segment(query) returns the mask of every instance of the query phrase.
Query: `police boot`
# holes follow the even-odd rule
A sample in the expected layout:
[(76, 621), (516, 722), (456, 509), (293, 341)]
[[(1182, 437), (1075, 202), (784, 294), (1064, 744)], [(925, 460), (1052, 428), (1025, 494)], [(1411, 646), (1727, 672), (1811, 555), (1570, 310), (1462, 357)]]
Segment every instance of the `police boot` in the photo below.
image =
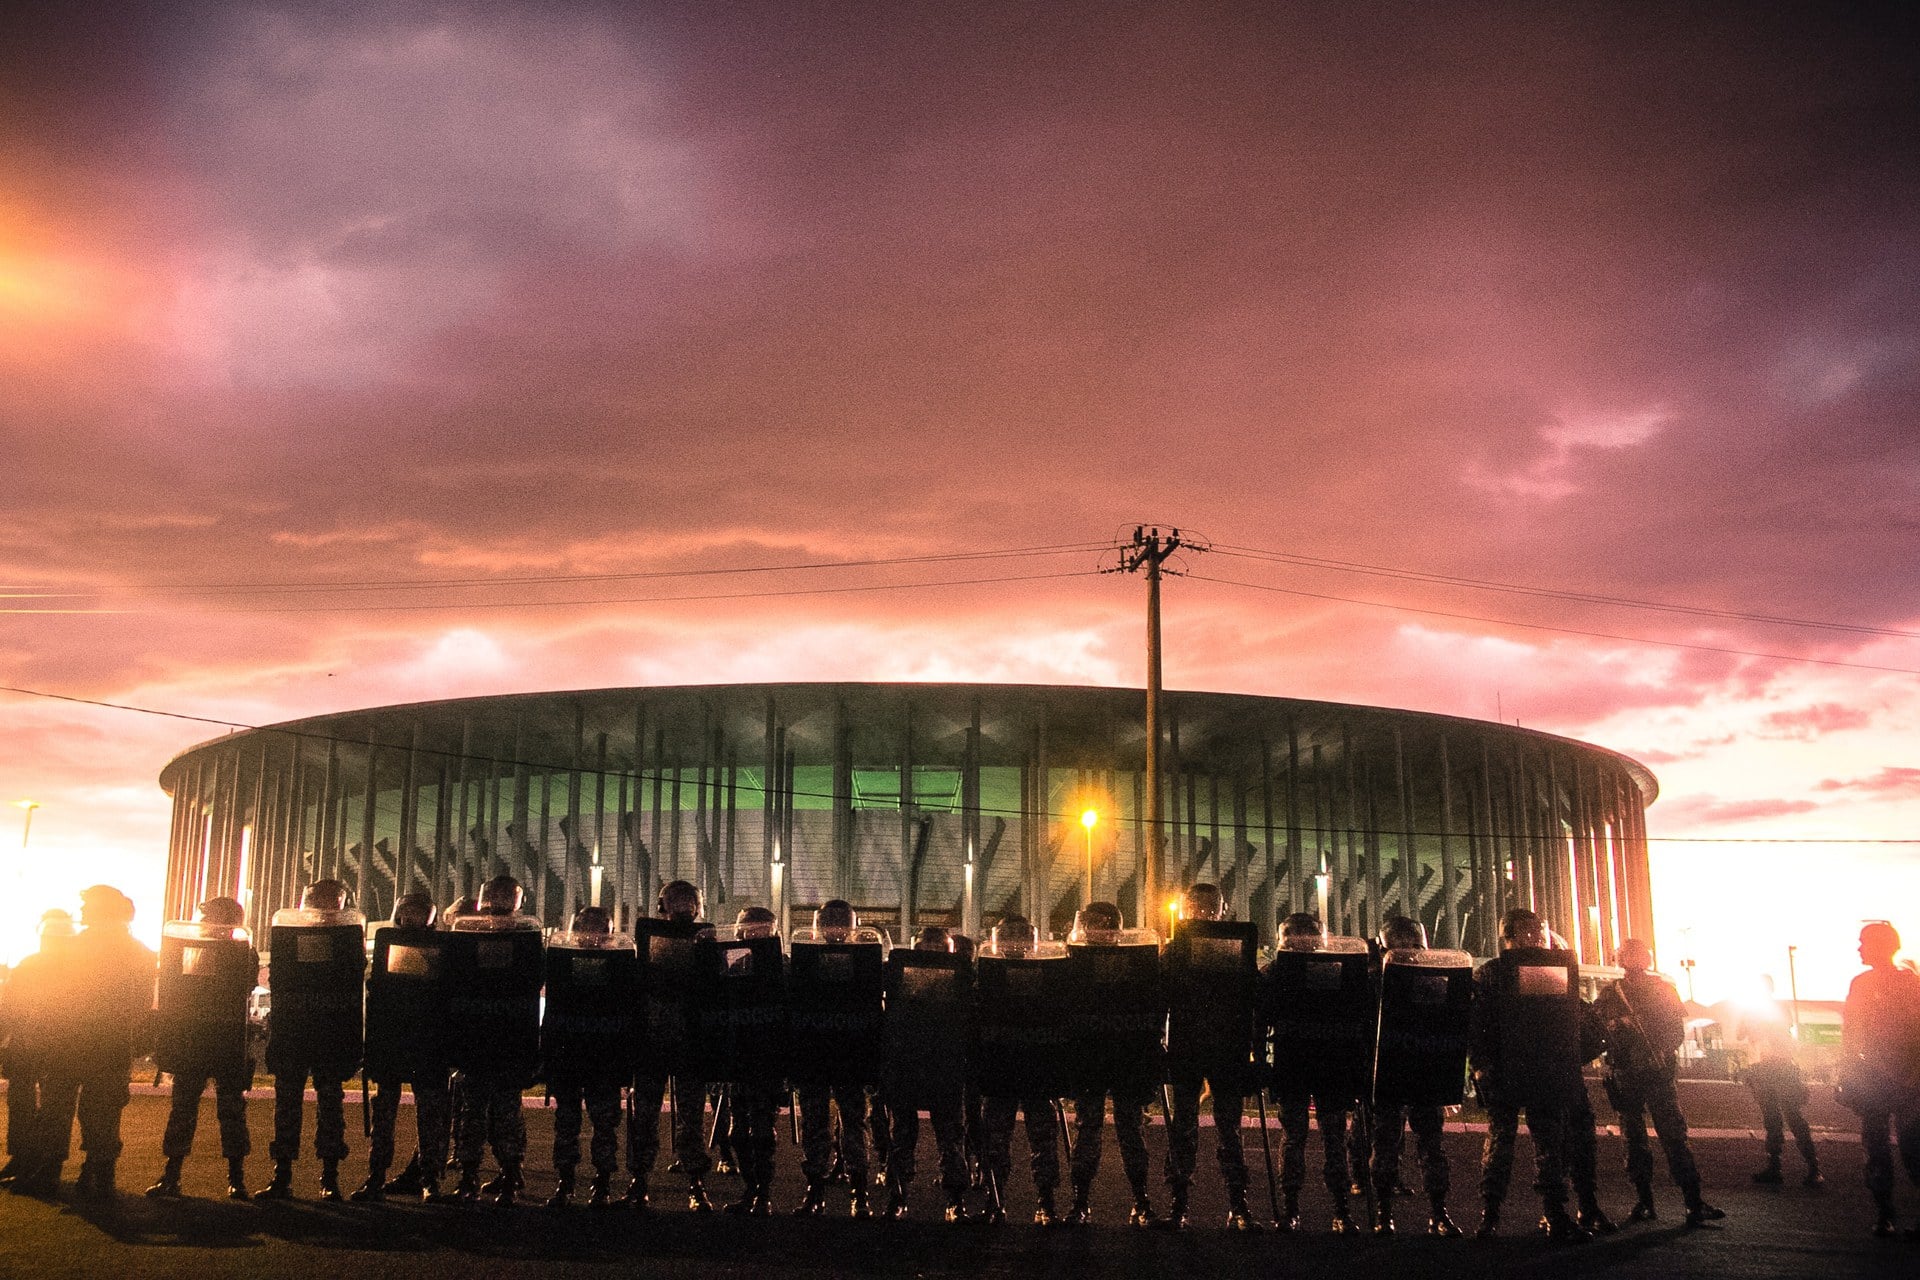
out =
[(1353, 1235), (1359, 1233), (1359, 1226), (1351, 1216), (1349, 1199), (1344, 1192), (1338, 1192), (1333, 1195), (1333, 1212), (1330, 1222), (1330, 1232), (1339, 1235)]
[(809, 1179), (801, 1201), (793, 1210), (794, 1216), (818, 1216), (824, 1213), (826, 1194), (826, 1182), (816, 1179)]
[(237, 1201), (246, 1201), (251, 1198), (246, 1184), (243, 1158), (232, 1158), (227, 1161), (228, 1169), (228, 1198)]
[(1066, 1225), (1077, 1226), (1091, 1225), (1092, 1220), (1090, 1205), (1090, 1182), (1077, 1177), (1073, 1180), (1071, 1204), (1065, 1219)]
[(472, 1203), (478, 1200), (481, 1193), (478, 1164), (470, 1165), (463, 1164), (458, 1182), (451, 1195), (453, 1200), (462, 1203)]
[(1375, 1236), (1391, 1236), (1396, 1232), (1393, 1217), (1393, 1197), (1389, 1195), (1381, 1195), (1376, 1197), (1372, 1215), (1371, 1230)]
[(705, 1188), (703, 1178), (697, 1175), (688, 1177), (688, 1206), (690, 1211), (703, 1214), (713, 1213), (713, 1206)]
[(1538, 1227), (1553, 1243), (1561, 1244), (1585, 1243), (1591, 1239), (1591, 1232), (1565, 1211), (1564, 1205), (1547, 1205)]
[(850, 1207), (850, 1216), (858, 1221), (872, 1218), (871, 1194), (864, 1182), (854, 1179)]
[(256, 1201), (288, 1200), (294, 1197), (291, 1189), (292, 1179), (292, 1162), (288, 1160), (277, 1160), (275, 1164), (274, 1172), (269, 1184), (253, 1195)]
[(1698, 1228), (1708, 1222), (1723, 1220), (1726, 1216), (1725, 1211), (1705, 1202), (1696, 1189), (1688, 1205), (1685, 1217), (1685, 1225), (1690, 1228)]
[(1895, 1233), (1895, 1213), (1890, 1200), (1884, 1200), (1877, 1203), (1876, 1218), (1871, 1234), (1879, 1238), (1891, 1238)]
[(1276, 1222), (1276, 1230), (1285, 1233), (1298, 1231), (1300, 1224), (1299, 1201), (1299, 1191), (1295, 1189), (1285, 1189), (1283, 1195), (1283, 1205), (1281, 1215)]
[(1765, 1166), (1751, 1175), (1752, 1182), (1759, 1185), (1772, 1186), (1782, 1185), (1784, 1181), (1781, 1159), (1779, 1153), (1770, 1153)]
[(386, 1197), (385, 1169), (371, 1168), (364, 1183), (348, 1196), (352, 1203), (382, 1203)]
[(431, 1173), (422, 1173), (420, 1195), (423, 1202), (430, 1204), (444, 1204), (453, 1202), (457, 1198), (452, 1191), (442, 1189), (440, 1177)]
[(1142, 1228), (1150, 1228), (1156, 1226), (1160, 1220), (1152, 1205), (1144, 1185), (1135, 1185), (1133, 1189), (1133, 1202), (1128, 1216), (1129, 1225)]
[(1585, 1197), (1581, 1201), (1578, 1213), (1578, 1225), (1590, 1235), (1613, 1234), (1617, 1229), (1616, 1225), (1592, 1197)]
[(515, 1205), (518, 1192), (524, 1187), (519, 1161), (503, 1162), (500, 1175), (480, 1188), (480, 1194), (492, 1196), (492, 1207), (507, 1209)]
[(760, 1188), (749, 1173), (744, 1182), (740, 1198), (725, 1207), (724, 1212), (733, 1216), (749, 1216), (753, 1214), (755, 1205), (761, 1195)]
[(1189, 1225), (1188, 1211), (1189, 1197), (1189, 1186), (1182, 1184), (1171, 1189), (1168, 1213), (1163, 1224), (1169, 1231), (1178, 1232), (1186, 1230)]
[(16, 1175), (11, 1191), (17, 1196), (45, 1199), (51, 1199), (57, 1196), (63, 1161), (50, 1161), (28, 1166)]
[(969, 1214), (965, 1202), (964, 1193), (947, 1192), (947, 1203), (944, 1213), (944, 1220), (950, 1224), (963, 1224), (969, 1220)]
[(1483, 1214), (1475, 1232), (1475, 1237), (1479, 1239), (1490, 1239), (1497, 1235), (1500, 1221), (1501, 1201), (1494, 1199), (1488, 1199), (1483, 1202)]
[(113, 1201), (116, 1194), (114, 1161), (89, 1159), (83, 1162), (76, 1190), (82, 1198), (99, 1202)]
[(385, 1183), (383, 1190), (388, 1196), (418, 1196), (424, 1191), (422, 1161), (417, 1151), (399, 1175)]
[(319, 1181), (320, 1197), (323, 1201), (338, 1201), (342, 1199), (339, 1182), (337, 1161), (324, 1161)]
[(1057, 1209), (1054, 1187), (1043, 1187), (1036, 1190), (1036, 1207), (1033, 1217), (1035, 1225), (1043, 1227), (1050, 1227), (1058, 1224), (1062, 1220)]
[(905, 1187), (896, 1182), (889, 1182), (887, 1190), (887, 1201), (882, 1213), (883, 1218), (888, 1221), (897, 1221), (905, 1218), (908, 1214), (909, 1205)]
[(575, 1185), (575, 1177), (572, 1169), (558, 1169), (556, 1173), (556, 1190), (546, 1201), (544, 1207), (554, 1211), (560, 1211), (571, 1207), (573, 1193)]
[(1818, 1163), (1816, 1159), (1808, 1158), (1806, 1172), (1802, 1181), (1803, 1186), (1812, 1189), (1820, 1189), (1825, 1187), (1825, 1180)]
[(1431, 1199), (1427, 1228), (1427, 1233), (1434, 1236), (1451, 1238), (1461, 1236), (1461, 1230), (1451, 1217), (1443, 1198), (1435, 1197)]
[(634, 1175), (621, 1199), (621, 1204), (637, 1214), (643, 1215), (651, 1213), (648, 1184), (644, 1176)]
[(4, 1166), (0, 1166), (0, 1186), (9, 1186), (24, 1169), (24, 1162), (21, 1158), (16, 1156), (8, 1160)]
[(1228, 1192), (1228, 1210), (1226, 1218), (1227, 1229), (1243, 1232), (1257, 1230), (1258, 1226), (1248, 1207), (1246, 1189), (1242, 1187), (1229, 1187)]
[(587, 1204), (591, 1209), (603, 1209), (609, 1207), (613, 1202), (611, 1186), (612, 1182), (612, 1174), (604, 1172), (596, 1172), (589, 1189)]
[(145, 1190), (145, 1195), (149, 1198), (179, 1198), (182, 1194), (180, 1182), (184, 1158), (171, 1156), (166, 1159), (165, 1166), (157, 1182)]

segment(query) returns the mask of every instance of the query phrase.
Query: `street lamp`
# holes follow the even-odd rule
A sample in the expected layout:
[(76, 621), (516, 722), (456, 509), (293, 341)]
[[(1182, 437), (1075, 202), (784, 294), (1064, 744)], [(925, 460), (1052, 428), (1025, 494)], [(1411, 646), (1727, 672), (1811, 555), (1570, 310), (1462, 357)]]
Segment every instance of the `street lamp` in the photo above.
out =
[(1797, 989), (1797, 978), (1795, 964), (1797, 946), (1790, 944), (1787, 948), (1787, 953), (1790, 983), (1791, 1015), (1792, 1020), (1791, 1029), (1794, 1042), (1799, 1043), (1801, 1033)]
[(41, 807), (39, 803), (28, 799), (23, 799), (15, 802), (16, 806), (25, 810), (25, 820), (23, 826), (22, 851), (27, 848), (30, 834), (32, 815), (37, 808)]
[(1094, 831), (1099, 819), (1098, 811), (1092, 808), (1086, 808), (1080, 817), (1085, 833), (1086, 865), (1085, 890), (1085, 901), (1091, 903), (1094, 895), (1093, 848)]

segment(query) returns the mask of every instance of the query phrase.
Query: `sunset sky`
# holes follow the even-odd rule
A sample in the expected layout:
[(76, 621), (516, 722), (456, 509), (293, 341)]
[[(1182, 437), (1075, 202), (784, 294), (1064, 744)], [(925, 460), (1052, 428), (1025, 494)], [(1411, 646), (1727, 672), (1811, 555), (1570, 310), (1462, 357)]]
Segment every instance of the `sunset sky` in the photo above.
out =
[[(1839, 996), (1862, 917), (1888, 917), (1920, 941), (1920, 136), (1911, 21), (1748, 6), (706, 3), (41, 6), (0, 26), (0, 685), (250, 725), (380, 703), (521, 690), (743, 680), (995, 680), (1140, 685), (1143, 584), (1098, 573), (1104, 545), (1142, 520), (1179, 524), (1213, 543), (1166, 592), (1167, 684), (1504, 718), (1628, 752), (1662, 779), (1650, 817), (1661, 967), (1693, 954), (1702, 998), (1742, 991), (1797, 944), (1802, 995)], [(0, 693), (0, 956), (17, 951), (20, 923), (98, 879), (127, 888), (156, 934), (168, 812), (159, 768), (215, 725)], [(1022, 557), (668, 578), (635, 575), (1054, 547)]]

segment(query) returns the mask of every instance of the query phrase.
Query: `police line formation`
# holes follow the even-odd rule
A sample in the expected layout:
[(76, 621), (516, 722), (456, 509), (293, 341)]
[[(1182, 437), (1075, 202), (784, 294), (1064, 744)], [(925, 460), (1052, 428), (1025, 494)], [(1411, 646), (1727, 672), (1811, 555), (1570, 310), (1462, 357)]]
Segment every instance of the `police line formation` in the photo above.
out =
[[(368, 1176), (350, 1200), (513, 1203), (523, 1194), (524, 1090), (542, 1081), (555, 1110), (551, 1210), (574, 1204), (584, 1119), (592, 1125), (586, 1204), (647, 1212), (663, 1108), (691, 1210), (710, 1213), (707, 1114), (744, 1187), (730, 1214), (770, 1215), (778, 1108), (792, 1098), (806, 1188), (796, 1214), (823, 1214), (833, 1182), (845, 1177), (853, 1217), (905, 1215), (923, 1112), (931, 1122), (948, 1222), (1007, 1220), (1014, 1121), (1025, 1120), (1035, 1223), (1087, 1224), (1109, 1108), (1137, 1226), (1187, 1227), (1203, 1097), (1209, 1097), (1230, 1229), (1255, 1229), (1242, 1127), (1250, 1098), (1257, 1110), (1274, 1226), (1299, 1231), (1310, 1117), (1317, 1120), (1335, 1233), (1394, 1233), (1404, 1132), (1414, 1132), (1430, 1234), (1455, 1237), (1442, 1118), (1472, 1083), (1487, 1112), (1478, 1236), (1499, 1231), (1521, 1115), (1533, 1139), (1541, 1232), (1570, 1243), (1616, 1228), (1595, 1198), (1596, 1128), (1581, 1069), (1604, 1052), (1637, 1197), (1629, 1222), (1655, 1219), (1650, 1117), (1692, 1226), (1725, 1216), (1704, 1199), (1676, 1097), (1674, 1062), (1684, 1010), (1641, 942), (1621, 946), (1625, 977), (1584, 1002), (1575, 959), (1531, 911), (1508, 913), (1501, 955), (1476, 968), (1466, 953), (1428, 948), (1419, 923), (1397, 917), (1376, 942), (1326, 935), (1313, 915), (1288, 915), (1263, 967), (1254, 925), (1225, 919), (1217, 887), (1192, 885), (1170, 939), (1126, 928), (1112, 903), (1089, 903), (1065, 943), (1041, 941), (1025, 917), (1006, 916), (982, 945), (931, 926), (897, 949), (837, 900), (783, 943), (770, 910), (749, 907), (727, 928), (704, 922), (698, 889), (676, 880), (631, 935), (612, 933), (607, 911), (589, 906), (550, 938), (521, 908), (519, 883), (499, 876), (439, 918), (425, 895), (405, 896), (371, 940), (339, 881), (319, 880), (271, 923), (267, 1060), (275, 1095), (272, 1181), (249, 1194), (244, 1096), (253, 1078), (247, 1004), (260, 964), (236, 900), (211, 899), (195, 921), (167, 924), (158, 961), (129, 934), (132, 902), (105, 885), (82, 894), (82, 932), (48, 915), (41, 952), (19, 965), (7, 996), (10, 1180), (16, 1194), (56, 1195), (77, 1109), (84, 1157), (75, 1196), (111, 1198), (131, 1061), (146, 1035), (173, 1092), (155, 1198), (177, 1197), (205, 1086), (212, 1084), (233, 1199), (291, 1199), (309, 1079), (315, 1095), (320, 1197), (341, 1200), (345, 1081), (358, 1071), (367, 1090)], [(1849, 1036), (1880, 1235), (1894, 1231), (1889, 1118), (1914, 1115), (1913, 1053), (1875, 1045), (1920, 1038), (1920, 977), (1892, 962), (1899, 943), (1870, 929), (1861, 939), (1878, 1039)], [(1797, 1136), (1809, 1187), (1823, 1181), (1799, 1105), (1806, 1095), (1789, 1046), (1762, 1053), (1769, 1161), (1754, 1181), (1780, 1183), (1784, 1128)], [(1165, 1216), (1151, 1202), (1144, 1118), (1156, 1099), (1168, 1115)], [(392, 1178), (402, 1086), (413, 1092), (418, 1153)], [(1908, 1121), (1901, 1146), (1908, 1173), (1920, 1183), (1920, 1123)], [(1274, 1173), (1266, 1099), (1277, 1107), (1283, 1147)], [(1063, 1144), (1072, 1199), (1058, 1205)], [(481, 1182), (489, 1147), (499, 1172)]]

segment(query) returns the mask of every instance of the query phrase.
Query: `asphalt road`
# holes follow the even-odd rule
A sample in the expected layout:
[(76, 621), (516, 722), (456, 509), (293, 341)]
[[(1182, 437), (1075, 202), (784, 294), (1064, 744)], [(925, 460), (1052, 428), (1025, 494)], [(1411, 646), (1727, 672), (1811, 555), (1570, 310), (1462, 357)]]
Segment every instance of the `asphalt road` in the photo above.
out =
[[(303, 1160), (296, 1174), (297, 1201), (268, 1207), (227, 1202), (209, 1098), (182, 1202), (151, 1202), (137, 1194), (158, 1172), (164, 1097), (139, 1095), (127, 1111), (120, 1200), (111, 1208), (0, 1195), (0, 1277), (309, 1277), (597, 1276), (630, 1272), (639, 1264), (658, 1277), (744, 1277), (1013, 1275), (1159, 1276), (1171, 1273), (1352, 1277), (1357, 1270), (1392, 1276), (1508, 1275), (1709, 1277), (1910, 1276), (1920, 1272), (1920, 1243), (1870, 1238), (1871, 1205), (1860, 1183), (1861, 1149), (1836, 1124), (1820, 1141), (1830, 1183), (1825, 1191), (1756, 1189), (1748, 1181), (1760, 1144), (1723, 1122), (1738, 1117), (1740, 1093), (1690, 1091), (1706, 1130), (1695, 1143), (1713, 1200), (1729, 1211), (1725, 1223), (1691, 1232), (1680, 1226), (1680, 1197), (1662, 1175), (1657, 1187), (1662, 1220), (1576, 1247), (1553, 1247), (1531, 1233), (1525, 1137), (1504, 1235), (1495, 1241), (1439, 1240), (1411, 1233), (1385, 1240), (1324, 1235), (1329, 1203), (1316, 1185), (1306, 1192), (1304, 1234), (1233, 1234), (1219, 1226), (1225, 1207), (1211, 1164), (1211, 1133), (1204, 1134), (1193, 1230), (1179, 1236), (1125, 1227), (1123, 1182), (1110, 1144), (1096, 1190), (1097, 1225), (1087, 1229), (1038, 1229), (1023, 1221), (1033, 1204), (1019, 1139), (1009, 1227), (947, 1226), (925, 1146), (908, 1222), (856, 1222), (845, 1217), (845, 1192), (835, 1193), (831, 1218), (746, 1220), (686, 1212), (673, 1175), (655, 1175), (655, 1215), (641, 1220), (621, 1211), (330, 1205), (314, 1200), (316, 1163)], [(1477, 1133), (1457, 1130), (1447, 1137), (1454, 1164), (1453, 1214), (1465, 1227), (1477, 1220)], [(529, 1195), (535, 1204), (549, 1189), (550, 1111), (529, 1110)], [(1601, 1138), (1603, 1200), (1621, 1217), (1632, 1198), (1620, 1169), (1622, 1145), (1610, 1135)], [(272, 1106), (257, 1096), (249, 1110), (256, 1151), (249, 1168), (257, 1186), (269, 1172), (264, 1153)], [(784, 1209), (801, 1191), (794, 1148), (782, 1141), (775, 1202)], [(1267, 1193), (1257, 1138), (1249, 1132), (1256, 1206)], [(1165, 1130), (1149, 1133), (1157, 1202), (1165, 1204), (1157, 1179)], [(738, 1181), (722, 1175), (709, 1183), (718, 1201), (734, 1197)], [(1907, 1222), (1920, 1208), (1920, 1192), (1902, 1189)], [(365, 1166), (348, 1160), (342, 1182), (356, 1186)], [(350, 1128), (352, 1147), (363, 1162), (365, 1142)], [(356, 1094), (348, 1107), (350, 1127), (360, 1120)]]

